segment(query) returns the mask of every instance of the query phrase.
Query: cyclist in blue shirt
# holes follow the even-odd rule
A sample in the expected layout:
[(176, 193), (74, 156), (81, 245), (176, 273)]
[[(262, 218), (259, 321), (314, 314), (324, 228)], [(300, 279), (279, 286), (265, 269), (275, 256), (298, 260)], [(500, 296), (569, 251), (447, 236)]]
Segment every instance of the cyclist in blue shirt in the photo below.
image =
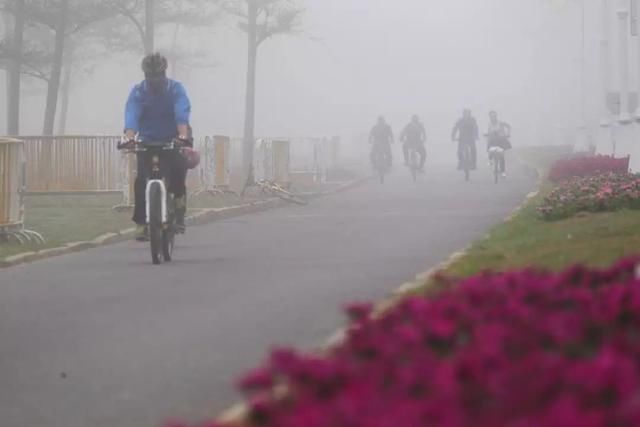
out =
[[(142, 70), (146, 78), (131, 90), (125, 108), (125, 137), (128, 142), (139, 141), (142, 145), (149, 143), (170, 142), (174, 140), (186, 147), (193, 147), (190, 124), (191, 105), (184, 86), (177, 81), (167, 78), (166, 73), (168, 65), (167, 59), (158, 53), (154, 53), (145, 57), (142, 62)], [(188, 166), (188, 159), (176, 152), (168, 152), (166, 164), (168, 181), (168, 191), (174, 195), (176, 210), (176, 226), (178, 232), (184, 232), (184, 221), (186, 210), (186, 178)], [(136, 224), (136, 240), (143, 241), (148, 238), (148, 230), (146, 226), (145, 198), (146, 176), (149, 162), (144, 152), (137, 155), (137, 174), (134, 187), (135, 201), (133, 220)]]

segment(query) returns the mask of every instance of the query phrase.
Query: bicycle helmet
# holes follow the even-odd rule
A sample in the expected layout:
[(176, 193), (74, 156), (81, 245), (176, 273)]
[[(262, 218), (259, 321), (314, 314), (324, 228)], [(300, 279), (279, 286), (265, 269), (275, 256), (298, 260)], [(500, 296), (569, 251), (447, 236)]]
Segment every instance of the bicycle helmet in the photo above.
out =
[(168, 60), (158, 52), (147, 55), (143, 60), (141, 65), (142, 69), (146, 77), (161, 77), (165, 76), (168, 65)]
[(182, 153), (186, 161), (186, 165), (188, 169), (195, 169), (200, 163), (200, 155), (198, 151), (194, 149), (189, 147), (182, 148)]

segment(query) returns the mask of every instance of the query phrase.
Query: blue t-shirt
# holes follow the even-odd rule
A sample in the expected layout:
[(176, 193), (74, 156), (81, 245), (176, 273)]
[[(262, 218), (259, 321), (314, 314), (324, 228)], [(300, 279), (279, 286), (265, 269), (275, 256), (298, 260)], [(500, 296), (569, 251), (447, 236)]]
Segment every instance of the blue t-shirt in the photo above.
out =
[(136, 85), (131, 91), (126, 104), (125, 115), (125, 129), (136, 130), (142, 142), (168, 142), (177, 136), (177, 125), (189, 125), (191, 106), (184, 86), (175, 80), (167, 79), (167, 89), (157, 93), (150, 90), (145, 80)]

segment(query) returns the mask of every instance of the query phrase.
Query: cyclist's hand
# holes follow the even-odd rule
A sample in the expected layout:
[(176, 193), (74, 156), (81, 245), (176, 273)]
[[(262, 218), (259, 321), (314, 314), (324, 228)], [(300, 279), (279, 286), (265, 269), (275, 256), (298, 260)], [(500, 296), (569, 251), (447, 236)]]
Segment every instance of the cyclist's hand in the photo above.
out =
[(193, 139), (188, 137), (182, 136), (178, 137), (174, 139), (174, 144), (178, 145), (180, 147), (193, 147)]
[(117, 148), (119, 150), (127, 149), (131, 149), (135, 147), (136, 143), (135, 139), (131, 138), (130, 138), (125, 135), (125, 136), (122, 137), (120, 142), (118, 143)]

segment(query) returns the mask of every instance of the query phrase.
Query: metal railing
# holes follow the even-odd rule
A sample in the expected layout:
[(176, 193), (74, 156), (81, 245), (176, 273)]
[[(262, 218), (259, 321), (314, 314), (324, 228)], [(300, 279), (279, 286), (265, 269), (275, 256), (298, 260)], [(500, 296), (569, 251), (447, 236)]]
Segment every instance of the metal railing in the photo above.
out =
[(231, 162), (231, 141), (230, 137), (217, 135), (212, 137), (208, 136), (196, 144), (196, 149), (200, 152), (201, 158), (201, 162), (197, 170), (198, 188), (196, 192), (211, 191), (228, 188), (230, 184)]
[(273, 181), (280, 184), (288, 184), (290, 180), (289, 176), (290, 168), (290, 142), (287, 140), (276, 140), (262, 139), (257, 141), (254, 154), (254, 174), (257, 181), (267, 180), (268, 181)]
[(31, 193), (84, 192), (122, 191), (121, 177), (119, 172), (121, 156), (117, 152), (118, 136), (28, 136), (19, 138), (25, 142), (26, 174), (27, 191)]
[[(28, 136), (19, 138), (24, 142), (24, 155), (26, 162), (26, 191), (31, 194), (120, 192), (124, 194), (123, 206), (132, 205), (133, 184), (135, 177), (135, 161), (130, 157), (121, 155), (116, 149), (120, 136), (89, 136)], [(325, 179), (327, 169), (335, 162), (338, 143), (327, 138), (303, 138), (295, 139), (279, 138), (275, 139), (259, 139), (255, 146), (254, 166), (259, 178), (289, 183), (291, 171), (305, 171), (315, 173), (317, 182)], [(195, 173), (189, 173), (188, 186), (191, 192), (211, 191), (229, 186), (233, 167), (241, 168), (241, 141), (224, 136), (208, 136), (196, 143), (203, 160)]]
[(0, 241), (7, 241), (12, 237), (21, 243), (34, 242), (43, 244), (44, 240), (38, 233), (25, 229), (24, 224), (24, 217), (25, 211), (23, 198), (25, 183), (24, 143), (18, 139), (0, 138)]

